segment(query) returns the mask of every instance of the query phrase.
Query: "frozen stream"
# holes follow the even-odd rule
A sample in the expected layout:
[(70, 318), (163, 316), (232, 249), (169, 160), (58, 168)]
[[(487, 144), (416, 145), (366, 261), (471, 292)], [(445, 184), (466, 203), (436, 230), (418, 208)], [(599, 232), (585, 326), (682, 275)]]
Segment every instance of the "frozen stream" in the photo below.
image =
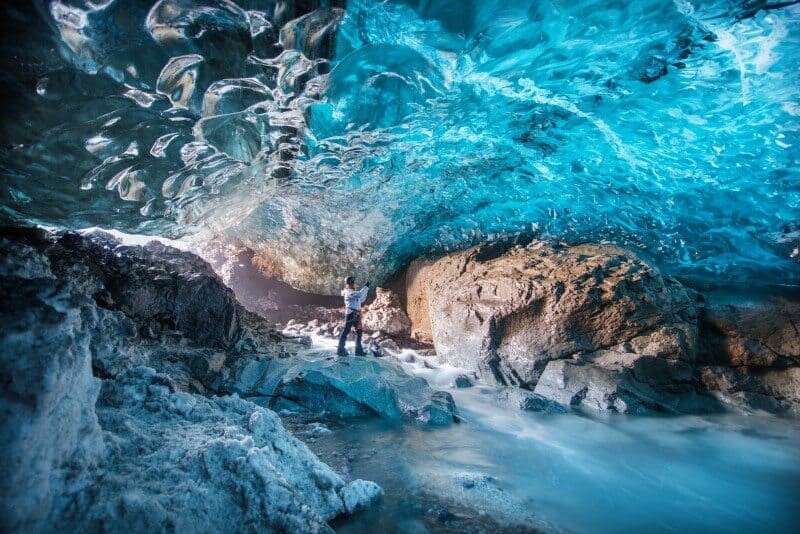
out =
[[(496, 400), (497, 389), (480, 384), (468, 389), (452, 389), (448, 386), (459, 371), (416, 356), (416, 362), (404, 364), (409, 372), (426, 378), (432, 386), (452, 392), (464, 422), (447, 428), (428, 429), (409, 424), (395, 427), (378, 420), (323, 421), (333, 432), (311, 439), (308, 445), (325, 461), (346, 477), (372, 479), (387, 492), (380, 506), (334, 526), (340, 532), (393, 532), (518, 530), (521, 524), (536, 530), (570, 532), (669, 531), (692, 532), (795, 532), (800, 518), (800, 424), (771, 417), (725, 415), (681, 417), (586, 417), (574, 414), (546, 415), (509, 408)], [(315, 348), (333, 348), (333, 339), (314, 338)]]

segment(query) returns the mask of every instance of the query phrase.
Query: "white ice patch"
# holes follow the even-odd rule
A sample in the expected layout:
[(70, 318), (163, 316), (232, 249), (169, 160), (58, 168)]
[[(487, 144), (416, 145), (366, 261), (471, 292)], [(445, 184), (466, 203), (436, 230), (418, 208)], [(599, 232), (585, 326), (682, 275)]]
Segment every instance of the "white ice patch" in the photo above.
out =
[(157, 236), (153, 236), (140, 234), (133, 234), (122, 232), (118, 230), (99, 227), (89, 227), (78, 230), (78, 234), (87, 235), (96, 232), (101, 232), (109, 234), (126, 246), (144, 246), (152, 242), (158, 242), (178, 249), (184, 251), (191, 251), (191, 245), (188, 241), (174, 240)]

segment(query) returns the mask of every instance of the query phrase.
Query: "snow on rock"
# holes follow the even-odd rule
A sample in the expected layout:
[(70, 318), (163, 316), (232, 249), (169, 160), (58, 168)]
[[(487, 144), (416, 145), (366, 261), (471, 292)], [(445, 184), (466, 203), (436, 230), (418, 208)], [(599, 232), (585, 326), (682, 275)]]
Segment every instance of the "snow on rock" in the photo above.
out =
[(341, 494), (346, 511), (351, 514), (362, 509), (367, 508), (378, 500), (379, 500), (383, 493), (382, 489), (374, 482), (358, 479), (349, 483), (342, 489)]
[(178, 531), (211, 532), (231, 529), (316, 532), (329, 530), (325, 522), (345, 511), (343, 503), (337, 492), (344, 486), (342, 479), (316, 458), (305, 445), (286, 431), (275, 413), (234, 396), (213, 398), (182, 392), (173, 392), (164, 384), (169, 379), (146, 367), (135, 367), (117, 380), (105, 381), (97, 407), (99, 420), (107, 435), (110, 452), (95, 475), (99, 480), (95, 502), (99, 505), (88, 511), (88, 521), (95, 521), (108, 530), (116, 530), (142, 519), (138, 518), (144, 509), (152, 525), (171, 525)]

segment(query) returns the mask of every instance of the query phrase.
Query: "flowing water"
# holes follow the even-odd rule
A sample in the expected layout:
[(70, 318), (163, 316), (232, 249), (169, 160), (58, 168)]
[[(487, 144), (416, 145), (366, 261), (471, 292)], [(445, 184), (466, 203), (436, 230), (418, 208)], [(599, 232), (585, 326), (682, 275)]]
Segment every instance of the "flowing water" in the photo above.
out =
[[(449, 385), (460, 370), (438, 364), (435, 359), (416, 356), (416, 363), (403, 364), (410, 373), (425, 377), (434, 388), (448, 389), (454, 396), (462, 422), (446, 428), (425, 428), (409, 424), (396, 426), (377, 420), (324, 422), (334, 433), (317, 438), (308, 445), (324, 460), (347, 477), (374, 480), (385, 489), (381, 505), (334, 525), (338, 532), (504, 531), (525, 529), (564, 532), (790, 532), (796, 530), (800, 515), (800, 424), (765, 416), (716, 415), (704, 416), (652, 417), (609, 415), (544, 414), (520, 411), (496, 401), (497, 389), (478, 383), (473, 388), (449, 389)], [(316, 347), (332, 349), (334, 341), (316, 337)]]

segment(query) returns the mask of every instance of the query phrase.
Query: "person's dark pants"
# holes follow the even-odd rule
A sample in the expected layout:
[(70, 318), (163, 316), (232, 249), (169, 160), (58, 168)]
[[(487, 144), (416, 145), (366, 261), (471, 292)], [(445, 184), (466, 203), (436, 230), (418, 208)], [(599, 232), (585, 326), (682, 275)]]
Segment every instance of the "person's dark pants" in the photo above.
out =
[(356, 338), (356, 354), (360, 354), (364, 353), (362, 345), (362, 331), (360, 312), (356, 311), (347, 312), (344, 328), (340, 336), (337, 353), (341, 354), (345, 352), (345, 344), (347, 337), (352, 329), (355, 328)]

